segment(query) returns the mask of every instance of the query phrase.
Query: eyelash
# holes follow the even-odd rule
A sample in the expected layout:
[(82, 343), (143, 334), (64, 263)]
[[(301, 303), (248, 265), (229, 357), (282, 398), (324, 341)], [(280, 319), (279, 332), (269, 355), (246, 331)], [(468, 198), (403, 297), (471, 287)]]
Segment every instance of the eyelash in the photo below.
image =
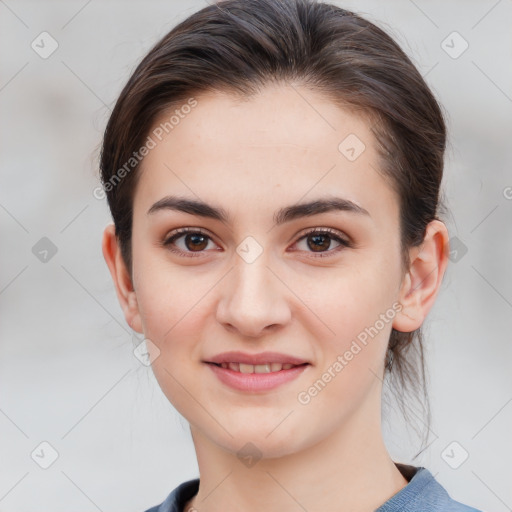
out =
[[(341, 237), (338, 232), (330, 228), (312, 228), (299, 237), (295, 244), (313, 234), (328, 235), (333, 240), (341, 244), (337, 248), (322, 252), (315, 253), (311, 251), (311, 256), (315, 258), (321, 258), (330, 257), (337, 253), (342, 249), (352, 247), (352, 244), (346, 239)], [(184, 257), (200, 257), (205, 251), (199, 251), (195, 252), (178, 250), (171, 245), (178, 239), (187, 234), (197, 234), (202, 235), (212, 240), (212, 238), (205, 232), (199, 228), (180, 228), (170, 237), (163, 241), (162, 245), (172, 252)]]

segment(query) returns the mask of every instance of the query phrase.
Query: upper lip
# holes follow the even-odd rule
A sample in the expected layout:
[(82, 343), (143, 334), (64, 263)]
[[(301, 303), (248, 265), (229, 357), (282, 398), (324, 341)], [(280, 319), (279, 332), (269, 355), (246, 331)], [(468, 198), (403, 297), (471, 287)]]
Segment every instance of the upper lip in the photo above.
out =
[(239, 363), (255, 365), (269, 363), (275, 363), (300, 365), (308, 362), (297, 357), (275, 352), (264, 352), (256, 354), (251, 354), (238, 351), (232, 351), (219, 354), (209, 358), (206, 362), (217, 363), (215, 364), (235, 362)]

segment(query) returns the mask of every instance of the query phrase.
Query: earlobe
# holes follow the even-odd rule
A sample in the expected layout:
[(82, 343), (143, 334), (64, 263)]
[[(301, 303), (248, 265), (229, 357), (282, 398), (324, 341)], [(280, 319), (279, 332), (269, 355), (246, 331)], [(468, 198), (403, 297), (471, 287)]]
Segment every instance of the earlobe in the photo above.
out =
[(433, 220), (427, 227), (426, 234), (421, 246), (410, 248), (410, 266), (401, 284), (399, 300), (402, 306), (401, 310), (396, 316), (393, 323), (393, 328), (398, 331), (405, 332), (412, 332), (420, 327), (434, 303), (440, 288), (448, 260), (448, 249), (449, 239), (446, 227), (441, 221)]
[(410, 270), (404, 277), (401, 288), (399, 301), (401, 306), (400, 310), (395, 317), (393, 324), (393, 328), (398, 331), (405, 332), (411, 332), (417, 329), (421, 324), (423, 319), (419, 316), (420, 310), (418, 307), (418, 293), (414, 293)]
[(117, 296), (127, 322), (136, 332), (143, 333), (141, 321), (136, 294), (131, 278), (121, 253), (120, 247), (115, 232), (115, 228), (114, 224), (110, 224), (104, 229), (102, 244), (102, 251), (114, 283)]

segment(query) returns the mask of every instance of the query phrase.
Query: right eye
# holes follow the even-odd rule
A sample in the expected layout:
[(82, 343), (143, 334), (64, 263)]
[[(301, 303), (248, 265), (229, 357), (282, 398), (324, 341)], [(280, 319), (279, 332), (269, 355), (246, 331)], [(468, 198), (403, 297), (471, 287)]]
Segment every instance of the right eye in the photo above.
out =
[(210, 242), (215, 245), (211, 237), (204, 232), (197, 228), (181, 228), (177, 230), (163, 242), (163, 245), (171, 251), (181, 256), (190, 257), (196, 257), (201, 255), (209, 246)]

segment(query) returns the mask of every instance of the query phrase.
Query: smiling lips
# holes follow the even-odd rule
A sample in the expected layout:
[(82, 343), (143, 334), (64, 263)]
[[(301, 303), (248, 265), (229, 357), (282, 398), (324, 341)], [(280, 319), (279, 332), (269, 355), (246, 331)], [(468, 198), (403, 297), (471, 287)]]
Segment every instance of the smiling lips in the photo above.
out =
[[(307, 363), (300, 365), (294, 365), (290, 368), (272, 372), (256, 373), (243, 373), (239, 371), (235, 371), (228, 368), (224, 368), (220, 365), (208, 362), (207, 366), (212, 370), (214, 375), (225, 385), (238, 391), (255, 393), (262, 392), (267, 392), (276, 388), (299, 377), (302, 373), (308, 369), (310, 365)], [(252, 364), (247, 366), (253, 367)], [(242, 367), (245, 366), (242, 362)]]
[(283, 370), (287, 370), (291, 368), (300, 365), (296, 365), (289, 363), (284, 364), (275, 362), (255, 365), (236, 362), (232, 362), (228, 363), (224, 362), (219, 365), (225, 369), (229, 369), (238, 372), (247, 374), (252, 373), (266, 373), (277, 372)]
[(236, 351), (232, 351), (219, 354), (211, 358), (205, 362), (216, 364), (217, 366), (237, 372), (246, 374), (257, 373), (272, 373), (290, 369), (297, 366), (308, 364), (305, 360), (292, 356), (275, 352), (264, 352), (256, 354), (252, 354)]
[(257, 354), (251, 354), (234, 351), (216, 355), (204, 361), (210, 366), (214, 373), (224, 384), (241, 391), (268, 391), (299, 376), (310, 363), (297, 357), (275, 352), (264, 352)]

